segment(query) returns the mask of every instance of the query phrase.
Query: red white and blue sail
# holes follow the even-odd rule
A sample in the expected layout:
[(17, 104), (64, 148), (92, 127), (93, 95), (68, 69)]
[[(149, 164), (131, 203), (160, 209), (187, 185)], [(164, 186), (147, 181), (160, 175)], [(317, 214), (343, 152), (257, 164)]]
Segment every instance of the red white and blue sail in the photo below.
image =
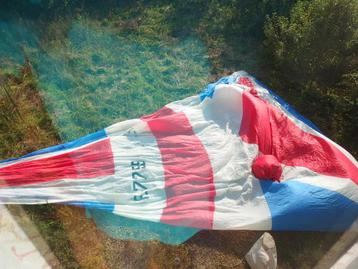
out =
[(37, 151), (19, 158), (0, 162), (0, 203), (11, 204), (69, 203), (106, 210), (125, 217), (169, 224), (207, 229), (284, 230), (342, 230), (348, 228), (358, 216), (358, 163), (347, 151), (323, 135), (308, 121), (298, 114), (270, 91), (245, 72), (237, 72), (208, 86), (203, 93), (167, 105), (153, 114), (140, 118), (117, 123), (102, 130), (71, 142)]

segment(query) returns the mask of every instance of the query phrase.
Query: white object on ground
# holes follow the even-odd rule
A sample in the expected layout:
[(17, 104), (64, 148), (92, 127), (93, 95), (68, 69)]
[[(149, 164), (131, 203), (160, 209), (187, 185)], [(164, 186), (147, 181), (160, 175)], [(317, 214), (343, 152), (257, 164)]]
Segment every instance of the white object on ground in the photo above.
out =
[(245, 256), (247, 262), (252, 269), (277, 269), (277, 253), (274, 239), (269, 233), (265, 232), (255, 243), (249, 251)]

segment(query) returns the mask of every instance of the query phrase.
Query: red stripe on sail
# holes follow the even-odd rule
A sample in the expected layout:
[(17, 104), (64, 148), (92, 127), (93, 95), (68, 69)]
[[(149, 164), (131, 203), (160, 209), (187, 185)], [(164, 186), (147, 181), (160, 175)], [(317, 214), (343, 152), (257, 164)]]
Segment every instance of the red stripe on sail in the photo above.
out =
[[(305, 167), (317, 173), (324, 175), (351, 179), (358, 185), (358, 168), (352, 161), (333, 144), (323, 138), (304, 131), (285, 115), (282, 111), (265, 100), (261, 99), (255, 92), (243, 92), (243, 115), (241, 128), (239, 134), (244, 141), (251, 144), (258, 144), (260, 152), (264, 154), (274, 155), (280, 163), (289, 166), (294, 166)], [(243, 81), (245, 86), (248, 83)]]
[(208, 229), (212, 229), (213, 225), (213, 218), (215, 206), (214, 202), (215, 198), (215, 188), (213, 180), (213, 172), (209, 158), (205, 148), (199, 139), (195, 134), (189, 121), (184, 113), (177, 113), (166, 107), (165, 107), (153, 114), (142, 118), (148, 125), (156, 140), (161, 153), (164, 170), (167, 201), (161, 217), (161, 222), (173, 225), (187, 226)]
[(77, 179), (94, 178), (114, 174), (114, 162), (109, 138), (105, 139), (66, 153), (40, 159), (30, 160), (0, 168), (0, 187), (13, 186), (21, 186), (31, 184), (47, 182), (65, 179)]

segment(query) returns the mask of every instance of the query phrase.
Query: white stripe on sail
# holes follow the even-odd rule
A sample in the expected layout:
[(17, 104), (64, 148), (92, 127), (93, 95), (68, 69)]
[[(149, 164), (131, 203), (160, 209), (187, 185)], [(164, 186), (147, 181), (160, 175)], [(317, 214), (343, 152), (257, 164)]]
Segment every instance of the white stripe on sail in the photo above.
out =
[(242, 113), (241, 94), (244, 89), (238, 85), (217, 85), (213, 98), (207, 98), (201, 103), (199, 96), (190, 97), (178, 102), (171, 103), (167, 106), (177, 112), (184, 112), (189, 119), (195, 133), (205, 147), (210, 159), (214, 174), (214, 180), (216, 191), (215, 208), (213, 229), (246, 229), (267, 230), (271, 230), (271, 214), (261, 188), (259, 182), (251, 173), (251, 163), (258, 153), (257, 145), (251, 145), (243, 142), (238, 135), (241, 122)]
[(106, 129), (107, 134), (110, 138), (115, 167), (115, 179), (113, 183), (117, 194), (116, 204), (113, 213), (132, 218), (159, 222), (162, 215), (163, 210), (166, 205), (166, 199), (164, 173), (160, 150), (159, 149), (155, 138), (150, 131), (146, 122), (137, 119), (116, 124), (111, 126)]

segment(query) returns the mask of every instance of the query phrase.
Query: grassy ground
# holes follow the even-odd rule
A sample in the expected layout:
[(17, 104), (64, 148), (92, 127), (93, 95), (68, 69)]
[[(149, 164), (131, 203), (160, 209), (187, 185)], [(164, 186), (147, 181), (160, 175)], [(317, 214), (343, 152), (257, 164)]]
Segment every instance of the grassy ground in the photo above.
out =
[(1, 83), (0, 86), (0, 110), (1, 114), (0, 121), (0, 154), (2, 158), (7, 158), (24, 155), (24, 154), (46, 146), (58, 143), (59, 139), (57, 132), (54, 128), (48, 113), (44, 110), (44, 106), (33, 75), (31, 71), (31, 65), (28, 63), (21, 68), (19, 76), (0, 74)]
[[(33, 19), (29, 13), (15, 25), (0, 24), (1, 29), (8, 29), (11, 36), (13, 32), (18, 33), (10, 44), (0, 43), (1, 77), (5, 86), (0, 88), (0, 155), (2, 159), (22, 155), (28, 152), (74, 138), (104, 127), (113, 122), (152, 112), (169, 102), (197, 92), (207, 83), (217, 77), (242, 68), (257, 74), (261, 72), (257, 64), (260, 45), (256, 38), (244, 34), (242, 29), (237, 29), (240, 35), (227, 30), (231, 22), (227, 17), (234, 19), (238, 16), (228, 7), (214, 7), (205, 14), (200, 5), (191, 10), (184, 6), (168, 4), (164, 1), (153, 1), (160, 4), (124, 5), (122, 9), (90, 8), (77, 7), (66, 13), (58, 9), (56, 14), (38, 14), (38, 19)], [(42, 206), (26, 206), (25, 209), (65, 268), (247, 268), (243, 256), (261, 233), (244, 231), (238, 232), (202, 231), (180, 246), (169, 246), (156, 241), (144, 242), (119, 240), (111, 238), (96, 229), (92, 221), (87, 219), (83, 209), (65, 206), (46, 205)], [(311, 268), (340, 235), (333, 233), (283, 233), (272, 233), (277, 242), (279, 268)], [(16, 55), (12, 59), (6, 55)]]

